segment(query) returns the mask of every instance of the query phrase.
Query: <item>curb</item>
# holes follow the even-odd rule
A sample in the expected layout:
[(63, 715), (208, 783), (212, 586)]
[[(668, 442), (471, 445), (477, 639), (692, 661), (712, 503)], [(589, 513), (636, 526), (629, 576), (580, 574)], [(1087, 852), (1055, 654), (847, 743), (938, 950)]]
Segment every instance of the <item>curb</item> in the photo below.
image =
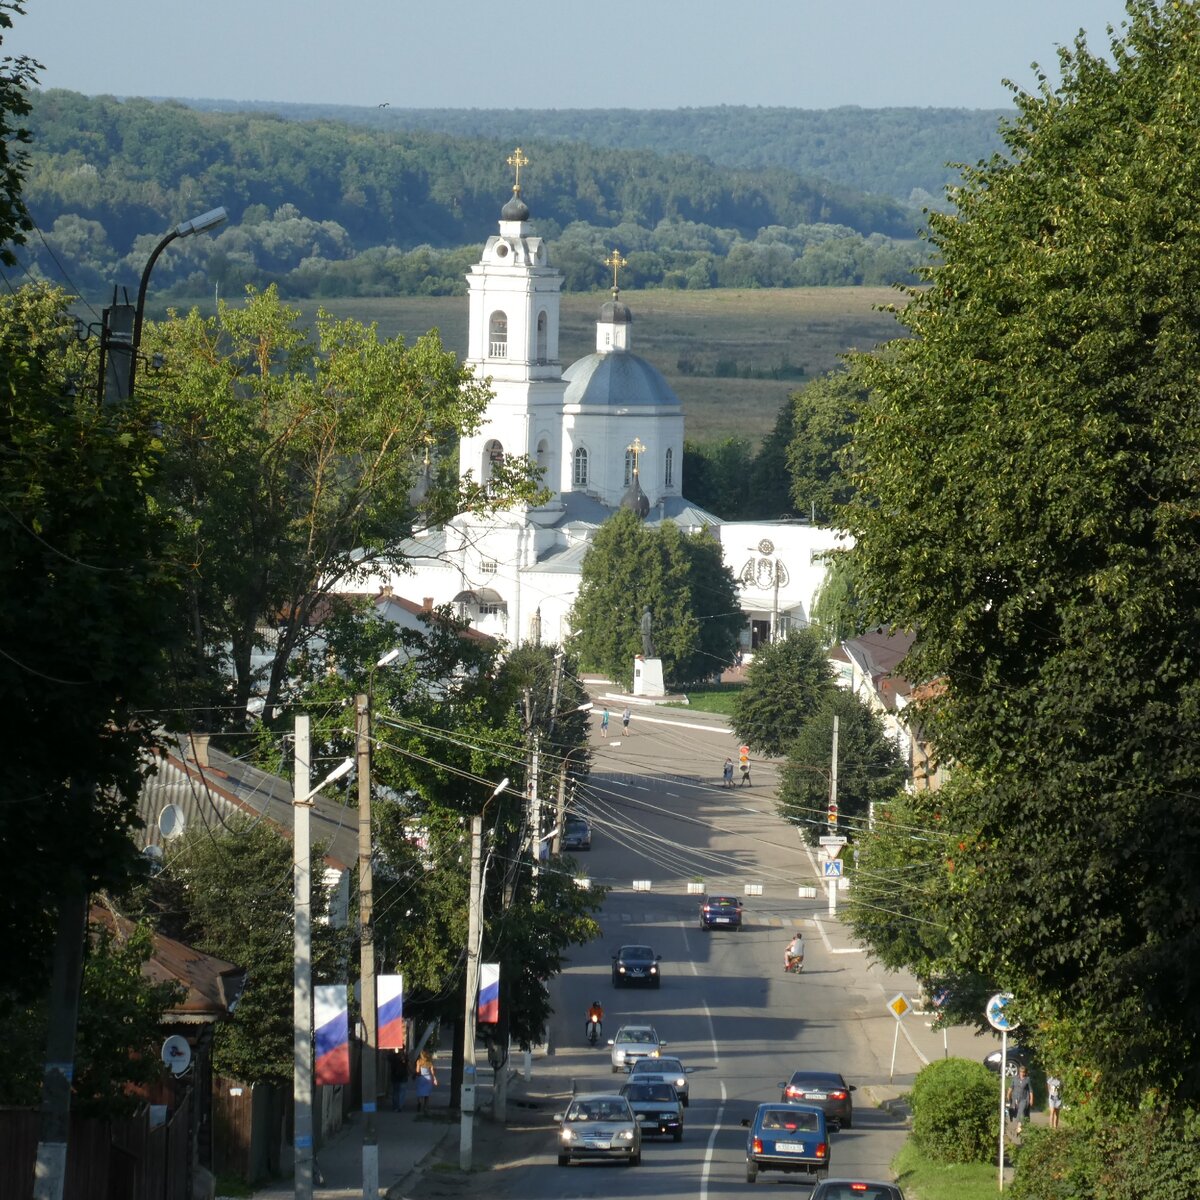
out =
[(425, 1173), (429, 1164), (440, 1151), (443, 1144), (452, 1132), (458, 1132), (458, 1124), (448, 1122), (440, 1137), (436, 1139), (421, 1158), (415, 1162), (403, 1176), (388, 1186), (383, 1194), (386, 1200), (403, 1200), (404, 1191)]

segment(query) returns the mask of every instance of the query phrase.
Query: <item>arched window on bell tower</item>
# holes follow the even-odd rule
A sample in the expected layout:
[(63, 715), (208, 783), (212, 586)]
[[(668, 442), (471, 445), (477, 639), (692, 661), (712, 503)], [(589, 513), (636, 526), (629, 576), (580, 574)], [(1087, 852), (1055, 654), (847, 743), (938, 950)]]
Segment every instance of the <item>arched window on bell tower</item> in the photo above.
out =
[(665, 453), (664, 480), (664, 485), (669, 488), (674, 485), (674, 457), (672, 448), (668, 448)]
[(485, 485), (489, 484), (493, 476), (494, 470), (502, 465), (505, 457), (502, 445), (497, 439), (491, 439), (485, 444), (480, 479)]
[(536, 329), (536, 361), (540, 364), (546, 363), (548, 358), (548, 313), (543, 310), (538, 313)]
[(586, 489), (588, 482), (588, 453), (585, 448), (579, 447), (574, 451), (573, 487), (577, 489)]
[(489, 322), (489, 356), (495, 358), (507, 358), (508, 331), (506, 313), (500, 309), (492, 313)]

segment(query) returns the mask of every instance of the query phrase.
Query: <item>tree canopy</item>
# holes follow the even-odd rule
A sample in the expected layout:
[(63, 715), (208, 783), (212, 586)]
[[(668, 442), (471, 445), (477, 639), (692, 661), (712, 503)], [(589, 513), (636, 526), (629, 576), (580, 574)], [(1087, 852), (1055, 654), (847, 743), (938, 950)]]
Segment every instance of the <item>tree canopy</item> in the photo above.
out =
[(1199, 168), (1192, 144), (1200, 110), (1200, 8), (1131, 0), (1128, 20), (1103, 55), (1089, 49), (1083, 36), (1058, 52), (1062, 81), (1016, 97), (1017, 115), (1003, 131), (1008, 153), (968, 171), (952, 214), (930, 218), (939, 263), (898, 318), (914, 336), (858, 363), (870, 395), (855, 431), (856, 492), (840, 520), (855, 539), (855, 582), (868, 617), (916, 631), (908, 675), (941, 681), (920, 706), (928, 734), (963, 779), (942, 810), (958, 837), (940, 872), (952, 939), (944, 961), (964, 971), (979, 970), (1015, 993), (1026, 1025), (1085, 1075), (1094, 1096), (1125, 1103), (1152, 1091), (1160, 1099), (1200, 1101), (1200, 976), (1195, 919), (1200, 907), (1200, 650), (1200, 524), (1196, 519), (1196, 467), (1200, 436)]
[(633, 659), (643, 651), (641, 624), (644, 609), (651, 610), (655, 654), (662, 659), (665, 680), (680, 687), (711, 676), (733, 662), (738, 634), (744, 624), (733, 576), (723, 561), (719, 542), (704, 533), (684, 534), (669, 520), (654, 528), (646, 527), (633, 511), (621, 509), (602, 525), (584, 559), (578, 598), (572, 612), (573, 646), (585, 668), (607, 671), (627, 685), (632, 683)]

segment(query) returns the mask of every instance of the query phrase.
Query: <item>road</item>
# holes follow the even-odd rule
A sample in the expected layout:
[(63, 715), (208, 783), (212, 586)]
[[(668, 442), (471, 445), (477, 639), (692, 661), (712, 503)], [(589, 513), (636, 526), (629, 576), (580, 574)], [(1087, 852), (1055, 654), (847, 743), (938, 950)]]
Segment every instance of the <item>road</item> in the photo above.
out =
[[(539, 1089), (563, 1093), (620, 1087), (605, 1046), (589, 1047), (584, 1038), (585, 1013), (593, 998), (604, 1004), (606, 1039), (624, 1022), (649, 1022), (693, 1071), (683, 1143), (648, 1138), (640, 1169), (598, 1162), (558, 1168), (549, 1131), (543, 1159), (506, 1173), (492, 1194), (527, 1198), (649, 1196), (696, 1200), (758, 1194), (765, 1187), (808, 1195), (803, 1176), (766, 1174), (755, 1185), (746, 1183), (742, 1120), (759, 1102), (778, 1097), (781, 1080), (801, 1065), (841, 1071), (856, 1088), (854, 1126), (832, 1137), (833, 1171), (884, 1179), (905, 1135), (902, 1121), (872, 1103), (871, 1088), (888, 1083), (896, 1048), (895, 1085), (903, 1089), (940, 1046), (919, 1018), (910, 1017), (920, 1051), (898, 1032), (886, 1001), (913, 982), (872, 968), (836, 918), (828, 916), (826, 895), (801, 900), (797, 889), (817, 883), (815, 857), (774, 811), (775, 770), (755, 765), (753, 787), (724, 789), (720, 779), (721, 764), (737, 747), (723, 723), (684, 710), (636, 711), (629, 736), (613, 731), (595, 746), (592, 778), (581, 800), (594, 827), (593, 848), (574, 857), (590, 879), (612, 887), (600, 917), (605, 936), (571, 952), (569, 966), (552, 987), (556, 1012), (548, 1032), (552, 1055), (536, 1060)], [(649, 943), (663, 959), (660, 989), (613, 988), (609, 956), (623, 943)], [(703, 890), (745, 897), (743, 931), (701, 931), (698, 920), (699, 896), (688, 894), (688, 884), (703, 879)], [(783, 974), (782, 952), (796, 927), (804, 930), (808, 954), (803, 975)]]

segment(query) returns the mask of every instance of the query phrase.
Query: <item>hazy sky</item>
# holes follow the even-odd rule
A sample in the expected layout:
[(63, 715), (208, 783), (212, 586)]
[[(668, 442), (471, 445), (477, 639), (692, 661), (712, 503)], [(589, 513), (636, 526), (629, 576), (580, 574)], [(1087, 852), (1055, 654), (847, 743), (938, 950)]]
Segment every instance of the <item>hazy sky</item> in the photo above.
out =
[(1105, 28), (1124, 19), (1122, 0), (653, 0), (296, 0), (26, 0), (28, 13), (15, 16), (1, 52), (30, 55), (45, 65), (40, 84), (94, 94), (264, 100), (406, 107), (669, 108), (723, 104), (776, 105), (818, 109), (843, 105), (996, 108), (1010, 105), (1003, 77), (1031, 89), (1033, 60), (1054, 71), (1057, 44), (1070, 44), (1081, 27), (1097, 52), (1109, 44)]

